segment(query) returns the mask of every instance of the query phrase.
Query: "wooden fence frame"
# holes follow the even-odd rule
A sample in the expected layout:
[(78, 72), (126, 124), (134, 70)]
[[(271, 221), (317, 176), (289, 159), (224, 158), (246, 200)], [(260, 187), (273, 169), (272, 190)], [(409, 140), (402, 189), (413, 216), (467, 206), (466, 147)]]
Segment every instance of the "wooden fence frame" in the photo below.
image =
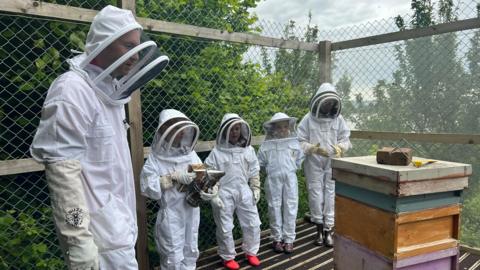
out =
[[(270, 47), (301, 50), (317, 52), (321, 65), (319, 77), (320, 82), (331, 82), (331, 52), (335, 51), (374, 45), (458, 31), (480, 28), (480, 19), (476, 18), (441, 24), (424, 28), (407, 30), (340, 42), (322, 41), (318, 44), (267, 37), (249, 33), (231, 33), (226, 31), (144, 18), (137, 18), (140, 24), (147, 30), (169, 34), (199, 38)], [(84, 23), (90, 23), (98, 11), (31, 0), (0, 0), (0, 12), (26, 16)], [(480, 144), (480, 134), (429, 134), (407, 133), (360, 131), (352, 131), (352, 138), (374, 140), (395, 140), (404, 139), (411, 141), (456, 144)], [(139, 195), (138, 179), (148, 148), (143, 148), (143, 138), (141, 104), (140, 94), (137, 90), (132, 99), (126, 107), (128, 120), (131, 127), (129, 133), (129, 140), (135, 177), (137, 195)], [(138, 261), (140, 269), (149, 269), (147, 237), (146, 208), (146, 203), (143, 196), (137, 196), (137, 212), (139, 231), (139, 235), (136, 248)], [(30, 159), (0, 161), (0, 176), (5, 175), (18, 174), (44, 170), (43, 166)], [(135, 11), (135, 0), (117, 0), (117, 6)], [(196, 150), (200, 152), (212, 149), (214, 142), (198, 142)], [(254, 144), (258, 144), (263, 140), (262, 136), (254, 137)]]

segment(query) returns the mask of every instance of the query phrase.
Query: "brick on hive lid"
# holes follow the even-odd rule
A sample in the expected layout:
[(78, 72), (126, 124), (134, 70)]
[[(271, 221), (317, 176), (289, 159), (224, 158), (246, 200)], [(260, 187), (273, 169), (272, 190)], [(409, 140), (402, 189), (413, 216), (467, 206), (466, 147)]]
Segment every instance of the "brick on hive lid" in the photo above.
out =
[(384, 147), (377, 151), (376, 156), (377, 163), (381, 164), (394, 165), (399, 165), (406, 166), (410, 164), (412, 160), (413, 150), (410, 148), (387, 147), (386, 147)]

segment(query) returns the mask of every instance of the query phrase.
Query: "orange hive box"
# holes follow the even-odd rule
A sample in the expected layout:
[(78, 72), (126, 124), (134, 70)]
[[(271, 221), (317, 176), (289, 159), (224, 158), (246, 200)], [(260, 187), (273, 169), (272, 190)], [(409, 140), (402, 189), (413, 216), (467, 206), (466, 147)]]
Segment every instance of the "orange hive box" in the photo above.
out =
[(460, 205), (458, 204), (442, 207), (411, 212), (395, 213), (384, 211), (344, 197), (336, 194), (335, 205), (336, 221), (335, 232), (360, 244), (371, 250), (391, 259), (400, 259), (459, 246), (458, 245), (459, 231), (459, 221)]

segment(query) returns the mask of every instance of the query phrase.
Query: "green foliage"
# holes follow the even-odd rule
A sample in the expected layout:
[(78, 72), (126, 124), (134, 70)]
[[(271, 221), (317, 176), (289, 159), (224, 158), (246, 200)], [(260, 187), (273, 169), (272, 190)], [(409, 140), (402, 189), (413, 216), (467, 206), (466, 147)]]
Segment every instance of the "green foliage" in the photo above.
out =
[(0, 34), (0, 52), (2, 56), (2, 64), (5, 68), (2, 72), (1, 82), (3, 87), (0, 93), (0, 99), (3, 101), (0, 106), (3, 115), (0, 119), (0, 125), (9, 129), (3, 130), (0, 139), (0, 158), (4, 159), (19, 158), (24, 158), (28, 152), (30, 142), (36, 128), (43, 100), (50, 85), (56, 77), (66, 69), (65, 59), (72, 57), (70, 49), (82, 49), (79, 39), (84, 38), (87, 28), (83, 25), (12, 16), (2, 16), (1, 21), (5, 28)]
[(45, 226), (51, 216), (51, 211), (47, 208), (43, 208), (40, 213), (26, 212), (18, 212), (14, 210), (0, 210), (0, 241), (3, 245), (0, 249), (0, 268), (5, 269), (31, 269), (33, 265), (37, 269), (46, 269), (51, 270), (63, 268), (63, 261), (49, 251), (49, 247), (52, 243), (56, 243), (56, 239), (50, 230), (49, 232)]
[(209, 0), (205, 1), (195, 0), (188, 1), (166, 0), (161, 1), (147, 0), (136, 1), (137, 16), (146, 17), (174, 22), (225, 30), (229, 32), (243, 32), (253, 30), (249, 27), (255, 22), (257, 18), (249, 14), (248, 9), (255, 7), (258, 0), (238, 1), (240, 0), (223, 0), (219, 1)]

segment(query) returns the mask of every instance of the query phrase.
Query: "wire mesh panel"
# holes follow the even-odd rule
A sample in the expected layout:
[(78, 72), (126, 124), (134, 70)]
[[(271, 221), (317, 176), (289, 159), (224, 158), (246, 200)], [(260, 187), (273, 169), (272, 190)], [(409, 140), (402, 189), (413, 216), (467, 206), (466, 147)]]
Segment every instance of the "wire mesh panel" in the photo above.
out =
[(33, 174), (27, 174), (4, 176), (0, 177), (0, 240), (2, 244), (0, 246), (0, 269), (61, 269), (65, 268), (55, 231), (51, 212), (47, 186), (42, 173), (35, 173)]
[(44, 2), (63, 5), (75, 7), (79, 7), (88, 9), (99, 10), (106, 6), (107, 5), (114, 5), (114, 7), (117, 3), (117, 0), (42, 0), (42, 2)]
[(88, 28), (84, 25), (16, 16), (10, 16), (2, 15), (0, 22), (2, 29), (0, 36), (0, 69), (2, 70), (0, 80), (0, 160), (29, 158), (29, 147), (38, 124), (42, 105), (50, 85), (58, 75), (68, 69), (65, 60), (73, 56), (71, 49), (82, 49)]

